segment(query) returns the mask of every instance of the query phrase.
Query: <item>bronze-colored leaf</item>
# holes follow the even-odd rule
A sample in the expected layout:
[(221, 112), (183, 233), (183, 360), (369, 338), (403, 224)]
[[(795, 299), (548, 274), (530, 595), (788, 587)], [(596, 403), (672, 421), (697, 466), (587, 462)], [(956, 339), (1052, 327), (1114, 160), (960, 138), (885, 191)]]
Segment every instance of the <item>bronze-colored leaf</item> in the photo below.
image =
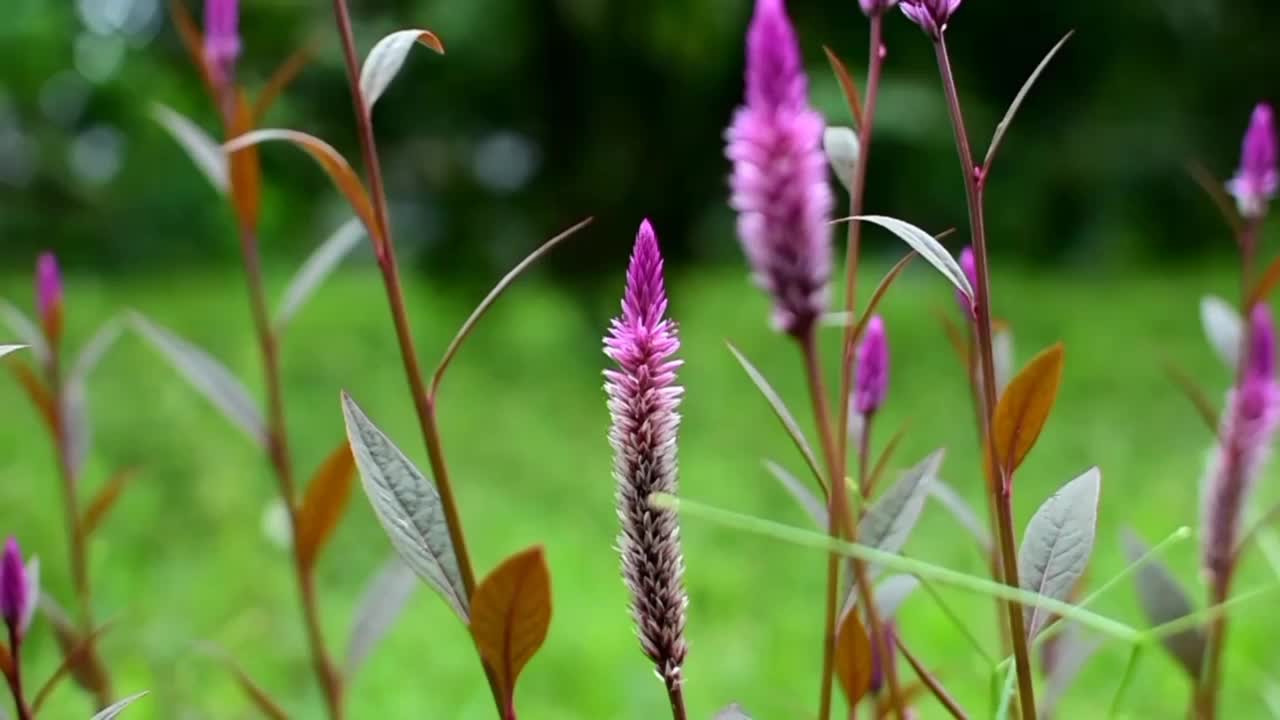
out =
[[(247, 146), (233, 151), (229, 150), (230, 189), (233, 203), (241, 228), (250, 231), (256, 230), (260, 213), (261, 201), (261, 169), (259, 152), (257, 146)], [(254, 120), (251, 107), (243, 92), (239, 92), (236, 96), (235, 108), (227, 132), (228, 139), (244, 135), (253, 129)]]
[(1064, 347), (1059, 343), (1035, 356), (1011, 382), (997, 403), (994, 420), (993, 436), (997, 463), (991, 467), (1003, 469), (1006, 480), (1022, 462), (1033, 446), (1047, 421), (1061, 384), (1064, 361)]
[(844, 614), (837, 630), (834, 664), (834, 669), (850, 707), (855, 706), (870, 689), (873, 675), (873, 652), (869, 636), (855, 608)]
[(957, 326), (948, 313), (938, 311), (937, 315), (950, 344), (962, 366), (968, 376), (970, 367), (969, 346), (969, 341), (963, 331)]
[(365, 225), (378, 248), (384, 247), (383, 233), (369, 196), (361, 180), (345, 158), (333, 147), (315, 136), (295, 130), (279, 129), (260, 129), (240, 135), (229, 141), (224, 148), (227, 152), (233, 152), (269, 141), (286, 141), (305, 151), (317, 162), (348, 201), (353, 210)]
[(299, 561), (307, 569), (313, 566), (323, 547), (338, 525), (349, 502), (355, 474), (354, 460), (349, 444), (344, 441), (330, 454), (316, 472), (308, 486), (304, 497), (297, 511), (295, 540)]
[(107, 697), (111, 694), (109, 676), (96, 651), (96, 646), (92, 639), (92, 634), (87, 638), (82, 636), (64, 610), (57, 606), (49, 596), (45, 595), (41, 597), (40, 606), (54, 631), (55, 638), (67, 662), (69, 675), (80, 687), (91, 694)]
[(0, 674), (1, 674), (7, 677), (11, 675), (13, 667), (13, 663), (12, 658), (6, 645), (0, 642)]
[(840, 85), (847, 104), (857, 128), (861, 128), (863, 123), (862, 110), (859, 90), (851, 74), (844, 63), (830, 47), (824, 45), (823, 49)]
[(471, 602), (471, 629), (479, 654), (494, 674), (507, 711), (514, 718), (514, 688), (520, 672), (545, 641), (551, 618), (551, 593), (550, 576), (542, 546), (536, 546), (508, 558), (477, 586)]
[(54, 400), (45, 384), (27, 363), (12, 359), (7, 365), (25, 391), (29, 398), (40, 414), (50, 432), (56, 434), (58, 425)]
[(137, 472), (137, 468), (123, 468), (115, 472), (98, 492), (84, 513), (82, 521), (82, 531), (87, 538), (99, 527), (102, 521), (113, 507), (130, 481), (135, 477)]
[(169, 4), (170, 14), (184, 46), (188, 54), (200, 73), (202, 81), (209, 95), (216, 100), (217, 93), (214, 71), (207, 61), (204, 49), (204, 40), (198, 24), (185, 5), (181, 0), (172, 0)]
[(102, 625), (86, 636), (78, 640), (74, 646), (69, 649), (64, 649), (64, 658), (54, 672), (37, 692), (32, 700), (31, 707), (33, 714), (37, 714), (53, 691), (65, 677), (72, 674), (77, 665), (91, 660), (97, 662), (96, 658), (92, 657), (96, 643), (103, 633), (108, 629), (110, 625)]
[(1265, 301), (1280, 282), (1280, 256), (1276, 256), (1268, 265), (1259, 278), (1253, 290), (1248, 297), (1244, 307), (1251, 309), (1257, 304)]
[(253, 125), (260, 123), (275, 101), (296, 78), (305, 67), (314, 54), (316, 42), (313, 40), (291, 53), (277, 68), (260, 91), (253, 105), (252, 111)]

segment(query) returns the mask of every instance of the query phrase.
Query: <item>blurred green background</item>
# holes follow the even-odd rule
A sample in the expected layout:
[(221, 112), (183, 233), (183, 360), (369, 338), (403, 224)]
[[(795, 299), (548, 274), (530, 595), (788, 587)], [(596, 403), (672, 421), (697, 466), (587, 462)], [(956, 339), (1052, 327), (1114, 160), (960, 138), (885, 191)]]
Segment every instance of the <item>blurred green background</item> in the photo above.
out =
[[(535, 541), (547, 544), (557, 608), (548, 644), (523, 677), (519, 698), (524, 718), (661, 718), (665, 699), (633, 637), (618, 576), (599, 338), (616, 306), (627, 251), (640, 217), (653, 217), (671, 264), (672, 308), (684, 331), (682, 492), (716, 505), (803, 526), (807, 520), (759, 465), (768, 456), (798, 469), (794, 453), (722, 343), (732, 338), (808, 418), (796, 352), (766, 327), (767, 305), (746, 280), (726, 203), (721, 133), (740, 95), (746, 0), (454, 0), (353, 3), (361, 49), (397, 27), (428, 26), (446, 42), (447, 57), (416, 51), (378, 107), (377, 123), (398, 245), (407, 266), (411, 316), (424, 358), (434, 358), (488, 286), (537, 243), (587, 214), (598, 220), (504, 298), (462, 354), (443, 392), (444, 437), (480, 572)], [(1153, 542), (1196, 519), (1196, 486), (1211, 437), (1158, 368), (1171, 357), (1218, 394), (1229, 379), (1202, 340), (1196, 317), (1201, 294), (1235, 292), (1227, 231), (1183, 168), (1192, 159), (1227, 177), (1252, 103), (1276, 96), (1278, 8), (1263, 1), (996, 3), (969, 0), (950, 33), (972, 134), (979, 149), (1028, 72), (1065, 30), (1077, 30), (1012, 128), (989, 192), (998, 312), (1014, 324), (1020, 362), (1058, 338), (1069, 346), (1063, 398), (1019, 480), (1016, 511), (1023, 522), (1054, 488), (1095, 463), (1103, 467), (1104, 499), (1092, 580), (1095, 587), (1124, 567), (1117, 533), (1131, 525)], [(29, 310), (32, 257), (44, 247), (58, 251), (68, 275), (69, 342), (74, 347), (121, 310), (138, 309), (215, 354), (260, 395), (260, 374), (229, 211), (149, 114), (162, 101), (214, 132), (215, 117), (159, 0), (16, 1), (7, 6), (0, 77), (0, 294)], [(270, 536), (273, 480), (260, 454), (135, 337), (127, 335), (106, 358), (90, 385), (97, 440), (85, 482), (91, 489), (124, 464), (142, 469), (93, 548), (98, 615), (117, 619), (104, 647), (120, 691), (153, 690), (128, 718), (253, 717), (232, 679), (197, 649), (206, 640), (225, 646), (298, 717), (321, 717), (285, 553)], [(689, 520), (685, 524), (690, 605), (689, 701), (695, 718), (737, 699), (759, 718), (809, 717), (815, 700), (824, 559), (818, 554)], [(337, 390), (347, 388), (416, 461), (424, 460), (378, 277), (363, 248), (294, 321), (283, 348), (291, 437), (301, 472), (314, 468), (342, 437)], [(964, 226), (964, 202), (930, 48), (915, 27), (894, 15), (867, 206), (929, 227)], [(944, 476), (976, 503), (979, 497), (971, 414), (963, 379), (934, 315), (955, 310), (944, 282), (922, 266), (909, 269), (884, 306), (894, 357), (891, 397), (877, 442), (909, 420), (900, 467), (946, 446)], [(486, 718), (493, 713), (466, 634), (440, 600), (422, 591), (350, 687), (351, 717)], [(247, 2), (241, 12), (247, 50), (238, 73), (254, 89), (296, 47), (314, 41), (317, 54), (265, 123), (315, 132), (355, 158), (355, 134), (329, 3)], [(42, 556), (48, 590), (70, 597), (59, 491), (48, 442), (15, 382), (0, 382), (7, 429), (0, 433), (0, 529)], [(350, 214), (309, 159), (283, 145), (264, 149), (265, 207), (261, 234), (271, 295), (277, 298), (296, 264)], [(359, 495), (319, 570), (327, 636), (339, 655), (361, 590), (390, 548)], [(843, 123), (842, 101), (820, 52), (829, 43), (862, 78), (867, 27), (853, 0), (793, 0), (817, 105)], [(978, 717), (986, 717), (988, 679), (982, 659), (925, 593), (905, 605), (903, 635)], [(1268, 620), (1272, 596), (1240, 609), (1233, 628), (1224, 718), (1263, 717), (1280, 634)], [(1180, 717), (1189, 691), (1176, 666), (1156, 650), (1144, 655), (1122, 717)], [(913, 556), (979, 574), (983, 563), (955, 521), (932, 504), (908, 550)], [(1109, 643), (1086, 668), (1061, 717), (1106, 717), (1128, 652)], [(986, 640), (995, 638), (989, 601), (945, 590), (942, 597)], [(864, 289), (903, 251), (898, 241), (870, 232)], [(1099, 612), (1140, 625), (1132, 589), (1122, 584), (1098, 601)], [(31, 676), (42, 678), (58, 661), (47, 626), (34, 632)], [(1194, 539), (1174, 547), (1168, 558), (1200, 599)], [(47, 717), (88, 717), (88, 704), (68, 685), (55, 695)], [(1238, 587), (1265, 587), (1276, 574), (1251, 553)]]

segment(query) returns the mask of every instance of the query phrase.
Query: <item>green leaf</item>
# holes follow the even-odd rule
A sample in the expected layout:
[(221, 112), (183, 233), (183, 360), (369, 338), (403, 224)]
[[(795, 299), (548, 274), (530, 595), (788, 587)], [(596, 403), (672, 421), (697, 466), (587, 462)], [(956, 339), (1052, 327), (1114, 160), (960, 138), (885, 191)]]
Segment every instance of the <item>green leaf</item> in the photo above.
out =
[(29, 347), (21, 344), (5, 344), (0, 346), (0, 358), (10, 353)]
[(351, 251), (355, 249), (366, 234), (363, 223), (354, 217), (339, 228), (309, 256), (292, 279), (284, 294), (275, 318), (275, 327), (279, 330), (285, 327), (297, 312), (323, 282)]
[(94, 715), (91, 720), (111, 720), (119, 715), (125, 709), (141, 698), (148, 694), (147, 690), (122, 699)]
[(1203, 330), (1209, 343), (1223, 363), (1233, 372), (1237, 369), (1243, 334), (1243, 324), (1240, 314), (1232, 304), (1217, 296), (1207, 295), (1201, 298), (1200, 313)]
[(372, 110), (375, 103), (385, 91), (402, 67), (409, 52), (418, 42), (439, 54), (444, 54), (444, 47), (438, 38), (429, 31), (421, 29), (408, 29), (394, 32), (384, 37), (372, 48), (362, 67), (359, 84), (367, 112)]
[(855, 221), (869, 222), (881, 226), (896, 235), (938, 270), (958, 289), (973, 302), (974, 291), (967, 277), (958, 263), (944, 247), (933, 236), (916, 226), (895, 218), (877, 215), (863, 215), (850, 218)]
[(377, 517), (401, 558), (424, 581), (439, 593), (465, 623), (469, 623), (470, 610), (459, 566), (439, 493), (434, 483), (421, 472), (367, 416), (345, 391), (342, 395), (342, 405), (348, 436), (363, 486)]
[(983, 171), (989, 172), (994, 158), (1002, 143), (1003, 139), (1017, 112), (1035, 83), (1053, 58), (1072, 35), (1074, 31), (1067, 33), (1049, 50), (1038, 65), (1024, 83), (1002, 119), (997, 126), (983, 163)]
[(755, 385), (760, 393), (769, 404), (774, 413), (819, 483), (823, 483), (824, 479), (813, 450), (795, 418), (784, 401), (764, 376), (748, 358), (731, 343), (726, 342), (727, 347)]
[[(1139, 601), (1150, 626), (1159, 626), (1188, 616), (1194, 611), (1190, 600), (1180, 584), (1164, 564), (1157, 558), (1151, 557), (1136, 571), (1135, 580)], [(1199, 679), (1207, 640), (1203, 628), (1196, 627), (1162, 637), (1161, 644), (1194, 681)], [(1150, 554), (1147, 544), (1129, 529), (1122, 534), (1122, 543), (1131, 562), (1137, 562)]]
[[(1093, 468), (1065, 485), (1039, 508), (1028, 523), (1018, 557), (1019, 580), (1023, 589), (1058, 600), (1066, 600), (1087, 566), (1095, 538), (1101, 478), (1098, 468)], [(1028, 638), (1034, 638), (1051, 620), (1052, 614), (1039, 607), (1026, 607), (1024, 611)]]
[(859, 542), (885, 552), (896, 553), (904, 546), (919, 518), (933, 479), (937, 474), (943, 459), (944, 451), (939, 449), (927, 457), (918, 465), (904, 473), (901, 479), (872, 504), (860, 522), (858, 536)]
[(412, 570), (397, 556), (388, 560), (367, 585), (355, 615), (348, 640), (343, 675), (347, 678), (353, 678), (374, 647), (386, 634), (395, 623), (417, 586), (417, 578)]
[(779, 482), (814, 522), (817, 527), (824, 530), (828, 527), (828, 511), (823, 502), (806, 486), (782, 466), (770, 460), (764, 460), (765, 467)]
[(221, 194), (226, 194), (230, 186), (228, 157), (218, 142), (192, 121), (183, 115), (162, 104), (154, 103), (151, 109), (151, 115), (174, 139), (211, 184)]

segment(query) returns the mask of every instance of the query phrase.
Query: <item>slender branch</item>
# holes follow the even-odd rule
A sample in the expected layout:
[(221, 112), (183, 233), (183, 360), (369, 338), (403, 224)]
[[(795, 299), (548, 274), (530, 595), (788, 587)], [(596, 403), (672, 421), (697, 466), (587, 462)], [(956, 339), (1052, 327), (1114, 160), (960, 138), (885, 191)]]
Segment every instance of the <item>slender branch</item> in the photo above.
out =
[[(901, 690), (898, 680), (896, 660), (889, 634), (885, 629), (877, 607), (865, 563), (853, 559), (851, 566), (856, 579), (860, 602), (866, 611), (871, 638), (876, 654), (882, 661), (890, 699), (890, 705), (897, 720), (905, 719)], [(870, 440), (874, 417), (873, 412), (864, 418), (859, 440), (858, 457), (858, 484), (865, 498), (869, 497), (868, 473)], [(853, 541), (857, 540), (855, 531), (850, 533)]]
[[(997, 462), (992, 429), (996, 398), (992, 337), (990, 279), (984, 222), (983, 187), (986, 179), (974, 163), (944, 36), (940, 35), (934, 45), (963, 174), (974, 250), (977, 281), (975, 304), (975, 317), (977, 329), (977, 349), (982, 381), (983, 411), (983, 432), (988, 452), (999, 475), (995, 478), (998, 539), (1004, 582), (1011, 587), (1018, 587), (1016, 552), (1011, 503), (1012, 480), (1007, 471)], [(1014, 653), (1022, 718), (1036, 718), (1034, 687), (1022, 609), (1014, 603), (1005, 603)]]
[(10, 626), (8, 634), (12, 667), (11, 671), (5, 674), (13, 699), (16, 712), (19, 720), (31, 720), (34, 716), (25, 698), (21, 674), (21, 643), (14, 628)]
[(683, 693), (683, 689), (680, 684), (667, 681), (666, 685), (672, 713), (673, 720), (687, 720), (687, 713)]
[(899, 640), (896, 644), (897, 648), (913, 669), (921, 681), (933, 694), (955, 720), (968, 720), (968, 716), (937, 678), (927, 670), (914, 654)]

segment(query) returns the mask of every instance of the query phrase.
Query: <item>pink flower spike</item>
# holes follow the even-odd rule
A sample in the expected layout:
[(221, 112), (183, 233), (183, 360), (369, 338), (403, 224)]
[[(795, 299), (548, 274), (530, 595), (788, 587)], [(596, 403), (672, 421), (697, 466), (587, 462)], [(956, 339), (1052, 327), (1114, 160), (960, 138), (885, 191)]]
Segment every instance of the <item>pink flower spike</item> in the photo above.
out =
[(1273, 110), (1268, 103), (1259, 103), (1252, 113), (1249, 126), (1243, 139), (1240, 165), (1235, 175), (1227, 184), (1227, 189), (1236, 199), (1241, 216), (1250, 219), (1258, 219), (1266, 214), (1268, 203), (1280, 188), (1280, 173), (1277, 169), (1278, 155), (1277, 138)]
[(38, 257), (36, 267), (36, 284), (37, 308), (47, 339), (55, 343), (60, 336), (62, 327), (63, 287), (57, 259), (52, 252), (43, 252)]
[(38, 561), (33, 560), (25, 566), (17, 540), (10, 537), (6, 543), (0, 562), (0, 614), (5, 624), (16, 637), (20, 639), (25, 636), (33, 618), (38, 590)]
[(670, 690), (683, 684), (682, 669), (687, 650), (684, 634), (687, 596), (683, 583), (684, 561), (679, 540), (678, 516), (673, 510), (652, 508), (649, 498), (656, 493), (674, 494), (677, 490), (677, 434), (680, 418), (677, 410), (684, 390), (675, 381), (680, 361), (671, 358), (680, 346), (675, 324), (666, 317), (667, 301), (663, 276), (663, 261), (652, 226), (646, 219), (640, 227), (629, 266), (621, 316), (614, 319), (604, 341), (604, 352), (618, 367), (605, 371), (605, 386), (612, 423), (609, 437), (614, 453), (614, 474), (617, 485), (618, 514), (622, 527), (618, 545), (622, 558), (622, 574), (631, 599), (631, 610), (643, 651), (654, 663), (658, 673)]
[(900, 7), (902, 11), (910, 20), (918, 25), (935, 41), (940, 39), (951, 17), (959, 7), (961, 0), (902, 0)]
[(204, 28), (205, 34), (204, 52), (207, 60), (217, 73), (216, 81), (224, 84), (234, 76), (234, 67), (241, 51), (241, 41), (238, 28), (238, 10), (239, 0), (205, 0)]
[(885, 326), (880, 315), (875, 315), (868, 322), (863, 339), (856, 353), (855, 381), (854, 386), (856, 411), (865, 417), (873, 414), (881, 407), (887, 394), (889, 374), (889, 350)]
[(822, 145), (825, 121), (810, 105), (798, 42), (782, 0), (758, 0), (747, 36), (745, 98), (726, 133), (726, 155), (732, 164), (730, 205), (738, 214), (737, 231), (756, 283), (772, 297), (774, 327), (797, 337), (807, 334), (827, 308), (832, 259), (829, 220), (834, 201), (827, 179), (827, 165)]

